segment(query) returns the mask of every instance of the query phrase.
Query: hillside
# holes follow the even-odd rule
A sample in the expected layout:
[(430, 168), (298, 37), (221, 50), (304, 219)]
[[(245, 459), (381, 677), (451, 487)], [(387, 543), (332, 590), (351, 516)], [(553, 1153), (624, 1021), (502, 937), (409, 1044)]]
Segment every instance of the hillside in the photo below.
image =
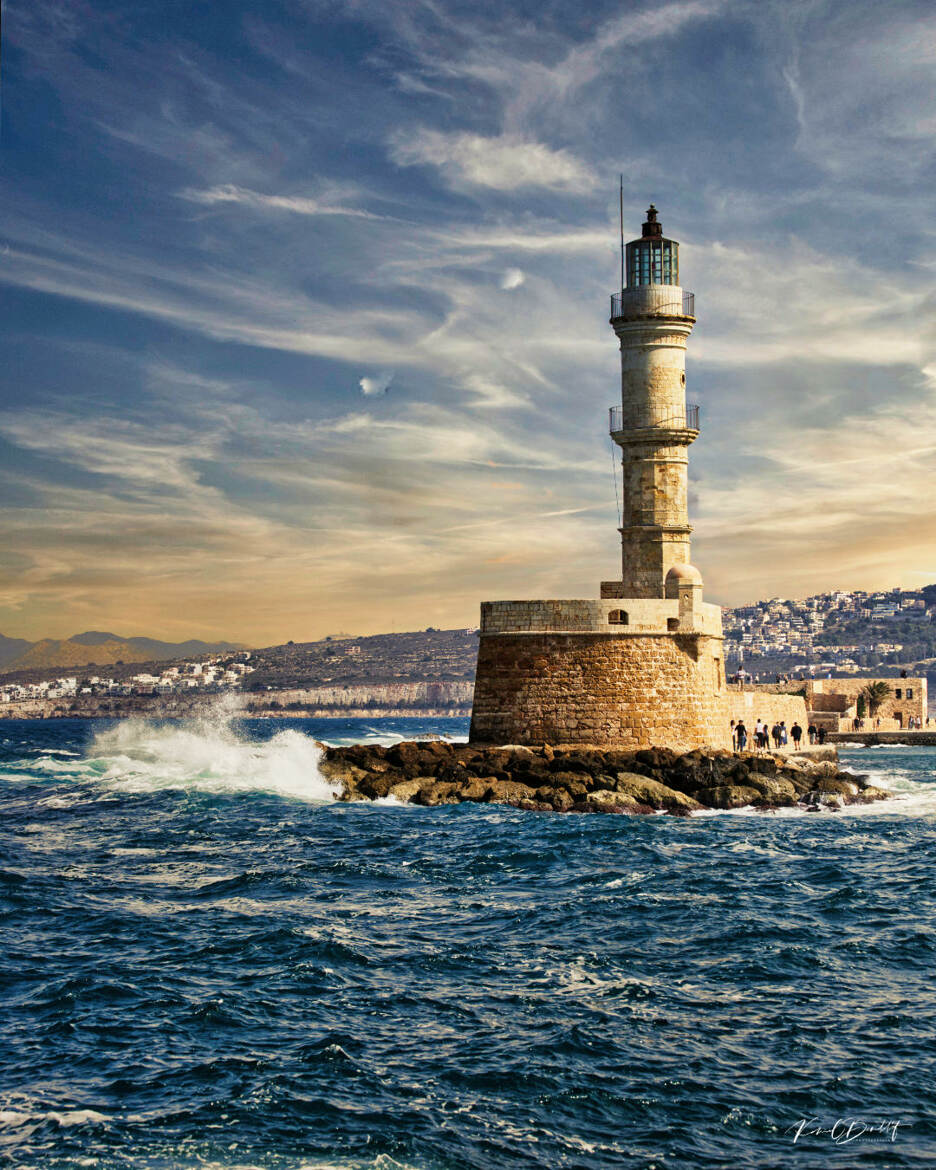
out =
[(327, 639), (315, 642), (289, 644), (252, 651), (251, 663), (256, 669), (249, 676), (245, 688), (252, 691), (366, 683), (375, 684), (433, 681), (439, 682), (473, 680), (478, 650), (478, 635), (474, 629), (438, 630), (429, 628), (425, 631), (377, 635), (357, 638)]
[(1, 672), (6, 664), (17, 659), (34, 644), (24, 639), (12, 638), (0, 635), (0, 670)]
[(240, 649), (239, 645), (227, 642), (209, 643), (197, 639), (175, 644), (144, 637), (125, 638), (109, 632), (89, 631), (66, 639), (42, 639), (33, 643), (20, 639), (9, 639), (0, 635), (0, 675), (15, 672), (108, 665), (120, 662), (137, 664), (193, 657)]

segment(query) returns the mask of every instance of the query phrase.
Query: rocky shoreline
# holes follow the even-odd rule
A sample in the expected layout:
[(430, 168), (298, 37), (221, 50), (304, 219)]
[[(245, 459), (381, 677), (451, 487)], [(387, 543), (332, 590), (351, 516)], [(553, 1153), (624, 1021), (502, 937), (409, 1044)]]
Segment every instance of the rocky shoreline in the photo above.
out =
[(840, 771), (834, 747), (802, 754), (741, 754), (705, 748), (681, 755), (663, 748), (632, 752), (601, 749), (508, 746), (488, 747), (431, 740), (398, 743), (389, 747), (371, 744), (324, 748), (320, 772), (341, 790), (342, 801), (394, 798), (402, 803), (429, 806), (466, 802), (506, 804), (516, 808), (545, 812), (691, 815), (695, 811), (753, 806), (766, 810), (793, 807), (815, 810), (886, 799), (889, 794), (869, 784), (866, 777)]

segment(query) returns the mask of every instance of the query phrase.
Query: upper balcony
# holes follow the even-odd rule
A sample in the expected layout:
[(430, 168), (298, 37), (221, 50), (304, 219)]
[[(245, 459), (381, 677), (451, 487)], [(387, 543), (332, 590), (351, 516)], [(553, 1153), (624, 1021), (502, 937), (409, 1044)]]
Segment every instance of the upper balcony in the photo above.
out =
[(621, 406), (611, 407), (609, 411), (609, 432), (616, 439), (638, 432), (662, 430), (667, 431), (685, 431), (698, 432), (700, 428), (700, 407), (696, 404), (686, 404), (684, 409), (662, 407), (655, 409), (635, 410)]
[(695, 321), (694, 294), (672, 285), (660, 284), (652, 284), (626, 289), (611, 296), (611, 322), (622, 320), (635, 320), (664, 317), (674, 317)]

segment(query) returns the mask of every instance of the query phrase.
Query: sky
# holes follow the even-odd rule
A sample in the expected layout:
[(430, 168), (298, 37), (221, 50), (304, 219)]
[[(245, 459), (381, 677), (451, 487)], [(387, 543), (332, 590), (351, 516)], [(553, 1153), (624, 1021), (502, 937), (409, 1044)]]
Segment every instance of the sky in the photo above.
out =
[(3, 0), (0, 202), (0, 633), (32, 639), (98, 629), (170, 639), (225, 638), (257, 646), (333, 634), (476, 625), (481, 599), (597, 596), (599, 581), (620, 575), (620, 544), (606, 409), (619, 399), (619, 357), (607, 310), (619, 276), (618, 177), (622, 172), (626, 236), (636, 236), (652, 199), (667, 235), (680, 241), (682, 285), (696, 293), (697, 325), (688, 345), (687, 400), (701, 404), (702, 434), (690, 450), (693, 559), (704, 575), (707, 600), (729, 605), (840, 588), (916, 587), (936, 579), (936, 226), (934, 222), (936, 10), (928, 0), (677, 0), (593, 2), (450, 0)]

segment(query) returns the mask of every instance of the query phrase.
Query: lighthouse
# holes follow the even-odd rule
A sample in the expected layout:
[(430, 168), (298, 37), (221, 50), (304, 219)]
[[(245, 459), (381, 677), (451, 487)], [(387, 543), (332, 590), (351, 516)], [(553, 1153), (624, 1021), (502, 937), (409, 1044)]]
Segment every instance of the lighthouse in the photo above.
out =
[(603, 597), (660, 598), (667, 596), (667, 585), (687, 576), (681, 569), (671, 576), (673, 568), (690, 565), (690, 527), (688, 516), (688, 448), (699, 433), (699, 408), (686, 403), (686, 343), (695, 323), (694, 295), (680, 287), (678, 242), (664, 236), (656, 208), (651, 204), (640, 236), (626, 245), (626, 286), (611, 297), (611, 325), (621, 345), (621, 402), (610, 409), (610, 434), (621, 451), (622, 485), (622, 576), (620, 582), (603, 582)]
[(622, 455), (621, 578), (600, 583), (599, 598), (484, 601), (482, 605), (470, 741), (478, 743), (665, 747), (683, 751), (702, 746), (729, 747), (730, 696), (726, 693), (723, 665), (723, 634), (720, 607), (703, 601), (701, 574), (691, 564), (688, 507), (688, 450), (699, 431), (698, 407), (686, 404), (686, 343), (695, 323), (693, 294), (681, 289), (678, 242), (664, 236), (655, 206), (650, 206), (640, 237), (627, 244), (621, 290), (612, 296), (610, 323), (621, 345), (620, 404), (611, 407), (610, 432)]

